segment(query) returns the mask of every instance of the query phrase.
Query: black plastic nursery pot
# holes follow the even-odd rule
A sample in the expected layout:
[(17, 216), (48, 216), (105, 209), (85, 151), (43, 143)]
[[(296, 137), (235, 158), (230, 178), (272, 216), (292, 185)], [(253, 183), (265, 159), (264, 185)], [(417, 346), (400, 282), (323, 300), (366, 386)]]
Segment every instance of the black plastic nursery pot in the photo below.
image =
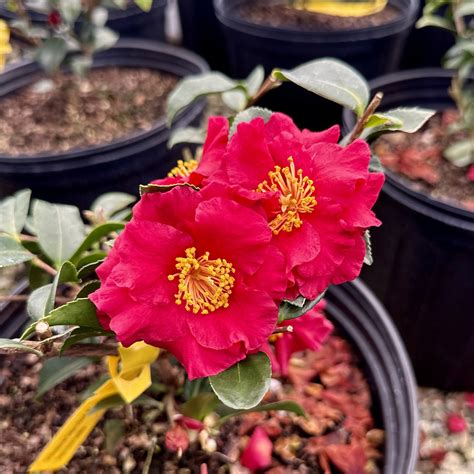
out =
[(183, 46), (197, 53), (206, 59), (212, 69), (227, 72), (229, 68), (226, 52), (224, 38), (214, 11), (213, 0), (178, 0), (179, 11), (182, 29), (183, 41)]
[[(333, 57), (343, 60), (357, 69), (368, 79), (396, 70), (399, 64), (406, 39), (415, 22), (419, 0), (391, 0), (390, 3), (401, 11), (399, 19), (387, 24), (375, 27), (340, 31), (307, 31), (292, 27), (275, 27), (251, 23), (239, 15), (239, 8), (250, 0), (214, 0), (217, 17), (221, 24), (226, 38), (230, 67), (233, 76), (241, 78), (247, 76), (256, 65), (261, 64), (269, 74), (273, 68), (292, 68), (311, 60), (324, 57)], [(339, 106), (304, 92), (295, 86), (287, 84), (267, 95), (259, 105), (287, 113), (294, 118), (298, 125), (314, 129), (319, 129), (329, 127), (340, 120), (342, 110)], [(265, 2), (282, 3), (282, 0), (259, 0)]]
[[(132, 2), (123, 10), (112, 7), (109, 11), (109, 17), (107, 22), (107, 26), (119, 33), (121, 37), (126, 37), (148, 39), (160, 41), (165, 40), (165, 11), (167, 4), (167, 0), (153, 0), (152, 6), (149, 12), (145, 12)], [(46, 24), (47, 20), (46, 15), (34, 12), (30, 13), (33, 23), (40, 26)], [(10, 12), (4, 7), (0, 7), (0, 18), (12, 19), (16, 16)]]
[[(474, 334), (472, 302), (474, 291), (474, 279), (472, 273), (474, 266), (474, 213), (437, 200), (412, 189), (408, 181), (387, 171), (386, 182), (375, 208), (376, 213), (383, 223), (382, 228), (372, 231), (374, 258), (374, 264), (364, 269), (362, 277), (381, 300), (391, 315), (403, 338), (420, 384), (451, 390), (474, 390), (474, 372), (470, 364), (474, 359)], [(382, 110), (400, 106), (420, 106), (441, 110), (454, 106), (447, 92), (451, 78), (451, 73), (438, 69), (424, 69), (397, 73), (380, 78), (371, 83), (372, 92), (381, 91), (385, 94)], [(349, 130), (355, 121), (350, 113), (344, 112), (344, 127)]]
[[(165, 176), (181, 156), (182, 147), (167, 148), (167, 142), (174, 129), (194, 124), (201, 116), (204, 106), (202, 101), (191, 106), (178, 116), (171, 129), (167, 127), (165, 117), (160, 118), (149, 130), (137, 132), (106, 144), (54, 154), (44, 153), (31, 156), (8, 156), (0, 154), (0, 196), (6, 196), (19, 189), (27, 187), (32, 189), (34, 197), (56, 202), (71, 203), (86, 209), (98, 195), (110, 191), (121, 191), (137, 194), (139, 185)], [(204, 72), (209, 69), (204, 60), (192, 53), (185, 50), (156, 42), (141, 40), (120, 40), (116, 46), (97, 55), (94, 59), (93, 68), (112, 66), (125, 67), (143, 67), (170, 73), (180, 77)], [(38, 77), (39, 69), (38, 64), (31, 62), (22, 62), (7, 69), (0, 77), (0, 98), (30, 84)]]
[(360, 280), (338, 286), (330, 287), (326, 296), (328, 303), (326, 312), (337, 328), (360, 354), (362, 368), (371, 388), (374, 405), (374, 412), (385, 432), (385, 443), (383, 469), (383, 474), (409, 474), (414, 472), (418, 454), (418, 418), (416, 384), (409, 359), (399, 335), (387, 313), (375, 296)]

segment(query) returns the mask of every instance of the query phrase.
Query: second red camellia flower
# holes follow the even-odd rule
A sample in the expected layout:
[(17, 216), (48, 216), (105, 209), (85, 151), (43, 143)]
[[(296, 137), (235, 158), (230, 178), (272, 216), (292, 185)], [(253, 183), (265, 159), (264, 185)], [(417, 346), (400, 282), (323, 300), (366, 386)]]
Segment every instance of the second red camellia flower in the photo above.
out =
[(286, 285), (283, 254), (271, 243), (272, 234), (263, 215), (228, 198), (225, 187), (209, 185), (204, 192), (181, 186), (176, 187), (165, 193), (145, 194), (134, 208), (133, 217), (117, 240), (110, 255), (97, 271), (102, 287), (90, 296), (99, 311), (102, 324), (114, 332), (120, 342), (127, 346), (138, 340), (169, 350), (185, 367), (190, 379), (217, 374), (261, 347), (275, 328), (278, 315), (278, 302), (282, 298)]
[(220, 118), (212, 118), (209, 125), (215, 139), (206, 143), (202, 159), (203, 165), (196, 170), (209, 178), (202, 183), (220, 181), (228, 185), (240, 187), (240, 195), (253, 200), (258, 193), (273, 197), (266, 205), (267, 220), (275, 244), (286, 257), (286, 272), (289, 282), (286, 298), (293, 299), (300, 294), (309, 299), (314, 299), (331, 284), (338, 284), (354, 279), (359, 275), (365, 254), (364, 232), (368, 227), (381, 225), (371, 209), (377, 198), (384, 180), (383, 173), (369, 173), (370, 149), (364, 141), (358, 140), (346, 147), (338, 146), (339, 130), (337, 126), (321, 132), (300, 131), (288, 116), (274, 112), (266, 124), (261, 117), (238, 125), (235, 133), (224, 147), (221, 137), (227, 135), (227, 123)]

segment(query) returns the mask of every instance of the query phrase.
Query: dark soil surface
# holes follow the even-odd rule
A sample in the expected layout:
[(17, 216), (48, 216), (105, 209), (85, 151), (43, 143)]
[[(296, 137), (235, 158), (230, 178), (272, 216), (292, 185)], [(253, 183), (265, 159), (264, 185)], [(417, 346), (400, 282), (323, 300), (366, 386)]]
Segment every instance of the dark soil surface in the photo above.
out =
[[(159, 383), (146, 392), (155, 400), (155, 405), (135, 406), (109, 410), (65, 469), (59, 471), (65, 473), (142, 473), (148, 455), (150, 473), (186, 474), (199, 473), (201, 464), (206, 463), (209, 473), (228, 473), (230, 464), (233, 473), (247, 472), (237, 461), (256, 425), (264, 428), (274, 444), (272, 467), (264, 472), (275, 474), (320, 472), (320, 467), (328, 466), (330, 473), (349, 472), (346, 466), (365, 466), (365, 471), (358, 472), (378, 473), (383, 442), (383, 431), (375, 428), (371, 412), (370, 392), (349, 345), (337, 336), (332, 336), (319, 353), (310, 353), (292, 360), (288, 382), (274, 384), (265, 401), (294, 399), (303, 406), (310, 417), (306, 419), (286, 412), (257, 413), (230, 421), (223, 427), (213, 443), (209, 443), (206, 431), (190, 431), (190, 446), (180, 458), (174, 453), (167, 451), (164, 445), (165, 434), (169, 427), (169, 412)], [(10, 356), (0, 356), (0, 473), (7, 474), (26, 472), (27, 467), (80, 402), (80, 394), (106, 372), (102, 364), (91, 364), (47, 393), (42, 400), (36, 400), (35, 395), (42, 363), (34, 354)], [(163, 384), (171, 384), (183, 374), (162, 355), (154, 367), (157, 378)], [(182, 400), (177, 396), (174, 410)]]
[(414, 134), (396, 133), (386, 135), (378, 139), (373, 146), (374, 153), (381, 159), (384, 166), (404, 178), (404, 183), (416, 190), (425, 193), (438, 200), (444, 201), (456, 206), (466, 208), (474, 212), (474, 182), (468, 178), (468, 167), (459, 168), (443, 157), (443, 150), (457, 139), (462, 138), (462, 135), (449, 135), (445, 132), (456, 119), (456, 112), (448, 111), (436, 115), (418, 132)]
[(305, 30), (328, 31), (353, 30), (380, 26), (395, 21), (400, 18), (401, 12), (393, 6), (389, 5), (382, 11), (375, 14), (362, 17), (340, 17), (292, 8), (286, 3), (269, 4), (269, 2), (263, 1), (254, 1), (247, 3), (240, 8), (239, 12), (240, 16), (253, 23), (277, 27), (291, 27)]
[(54, 77), (54, 85), (45, 92), (38, 91), (38, 84), (24, 88), (16, 93), (0, 98), (0, 153), (6, 155), (33, 155), (46, 152), (56, 153), (81, 148), (104, 144), (137, 132), (150, 129), (155, 122), (164, 115), (167, 97), (178, 81), (177, 77), (157, 71), (141, 68), (124, 68), (111, 67), (91, 70), (86, 79), (75, 78), (69, 75), (61, 74)]

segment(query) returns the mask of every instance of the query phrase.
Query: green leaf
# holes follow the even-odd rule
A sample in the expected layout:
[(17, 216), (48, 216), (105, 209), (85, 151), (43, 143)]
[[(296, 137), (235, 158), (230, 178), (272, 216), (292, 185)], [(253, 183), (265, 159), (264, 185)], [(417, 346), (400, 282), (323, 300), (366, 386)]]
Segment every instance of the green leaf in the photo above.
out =
[(326, 291), (324, 291), (314, 300), (310, 300), (304, 299), (304, 303), (302, 305), (301, 296), (300, 296), (293, 302), (284, 300), (279, 307), (279, 315), (278, 322), (280, 323), (284, 321), (291, 320), (297, 318), (301, 316), (313, 308), (318, 303), (322, 300), (324, 296)]
[(75, 206), (52, 204), (40, 200), (36, 200), (33, 205), (33, 219), (40, 246), (45, 253), (58, 267), (67, 260), (69, 260), (81, 243), (84, 237), (85, 231), (84, 225), (81, 219), (79, 211)]
[(66, 339), (61, 347), (60, 352), (62, 355), (68, 349), (74, 345), (82, 341), (111, 334), (103, 330), (92, 329), (90, 328), (79, 327), (74, 329), (71, 333), (69, 337)]
[(81, 259), (83, 252), (89, 250), (93, 245), (109, 235), (110, 233), (115, 232), (122, 230), (125, 226), (125, 224), (121, 222), (108, 222), (106, 223), (94, 228), (80, 244), (70, 258), (70, 262), (77, 263)]
[(46, 39), (36, 51), (35, 58), (37, 61), (47, 74), (51, 74), (57, 71), (65, 58), (68, 50), (67, 42), (62, 37), (51, 37)]
[(91, 364), (92, 360), (86, 357), (57, 357), (59, 358), (46, 359), (44, 363), (39, 375), (39, 380), (36, 397), (38, 399), (42, 397), (45, 393), (74, 374), (87, 365)]
[(287, 411), (292, 412), (299, 416), (306, 416), (304, 409), (297, 403), (293, 401), (280, 401), (257, 406), (253, 408), (246, 410), (238, 410), (220, 418), (218, 422), (218, 426), (221, 426), (230, 419), (234, 417), (244, 415), (248, 413), (270, 411)]
[(62, 20), (68, 23), (73, 24), (81, 13), (81, 6), (82, 8), (81, 0), (58, 0), (58, 9)]
[(48, 284), (34, 290), (30, 295), (28, 299), (27, 306), (27, 311), (30, 318), (36, 321), (44, 317), (48, 313), (47, 308), (49, 299), (51, 294), (52, 284)]
[(135, 0), (135, 4), (141, 8), (142, 10), (147, 12), (150, 11), (150, 10), (152, 6), (153, 0)]
[(223, 93), (241, 87), (239, 83), (219, 72), (210, 72), (199, 75), (183, 78), (169, 96), (167, 102), (167, 109), (168, 125), (171, 125), (174, 119), (182, 110), (201, 97), (212, 94)]
[(79, 270), (78, 274), (78, 278), (82, 279), (81, 280), (94, 274), (96, 270), (105, 260), (106, 259), (101, 259), (103, 260), (98, 260), (89, 264), (85, 265)]
[(455, 27), (453, 22), (447, 19), (440, 16), (434, 15), (425, 15), (417, 21), (416, 26), (419, 29), (430, 26), (439, 27), (450, 31), (455, 32)]
[(85, 78), (87, 74), (92, 67), (93, 61), (92, 57), (81, 55), (77, 55), (69, 59), (69, 66), (74, 75)]
[(239, 124), (245, 122), (249, 122), (254, 119), (258, 117), (262, 118), (265, 123), (269, 120), (273, 112), (269, 109), (258, 107), (251, 107), (237, 114), (234, 119), (230, 128), (229, 133), (230, 138), (236, 131)]
[(265, 74), (264, 69), (261, 65), (258, 65), (250, 74), (245, 81), (245, 84), (247, 89), (247, 93), (249, 97), (253, 97), (259, 90), (263, 83), (265, 78)]
[(371, 231), (367, 230), (364, 233), (364, 239), (366, 250), (366, 252), (364, 258), (364, 264), (371, 266), (373, 263), (373, 257), (371, 239), (370, 232)]
[(0, 349), (13, 349), (24, 352), (33, 353), (39, 356), (42, 356), (42, 352), (25, 345), (20, 342), (16, 340), (12, 340), (8, 339), (0, 338)]
[(80, 290), (77, 295), (77, 298), (84, 298), (90, 296), (88, 295), (92, 293), (95, 291), (100, 288), (101, 284), (100, 280), (93, 280), (88, 282), (80, 289)]
[(76, 283), (78, 282), (78, 278), (77, 271), (74, 265), (70, 262), (66, 260), (61, 266), (52, 283), (50, 295), (47, 302), (46, 306), (46, 310), (43, 316), (50, 313), (54, 309), (57, 290), (59, 284), (71, 282)]
[(271, 375), (271, 365), (268, 357), (263, 351), (256, 354), (248, 355), (246, 359), (238, 363), (226, 370), (216, 375), (209, 378), (210, 383), (213, 390), (219, 399), (226, 405), (235, 409), (249, 409), (254, 407), (262, 400), (270, 385)]
[(264, 79), (264, 70), (262, 66), (257, 66), (250, 74), (245, 81), (241, 82), (242, 88), (237, 90), (225, 92), (222, 95), (222, 99), (225, 104), (235, 112), (239, 112), (245, 109), (250, 98), (256, 94), (260, 87)]
[(213, 412), (219, 403), (218, 399), (214, 393), (200, 393), (189, 400), (181, 406), (179, 411), (184, 415), (201, 421), (208, 415)]
[(374, 154), (372, 154), (370, 160), (368, 169), (372, 172), (380, 172), (384, 173), (385, 171), (383, 166), (379, 158)]
[(460, 3), (455, 12), (456, 16), (461, 17), (474, 15), (474, 1), (472, 0), (465, 0), (464, 2)]
[(352, 110), (360, 117), (363, 113), (368, 104), (370, 95), (368, 84), (365, 80), (355, 69), (343, 62), (335, 59), (323, 58), (306, 63), (291, 70), (281, 70), (275, 69), (272, 74), (277, 80), (284, 81), (289, 81), (316, 94), (339, 104)]
[(0, 232), (4, 232), (13, 235), (19, 235), (24, 227), (28, 213), (31, 194), (31, 190), (27, 189), (19, 191), (12, 196), (6, 198), (0, 202)]
[(456, 166), (459, 167), (465, 167), (474, 162), (474, 143), (468, 139), (464, 139), (466, 140), (461, 140), (454, 143), (445, 149), (443, 153), (444, 157)]
[(169, 140), (168, 141), (167, 146), (170, 150), (172, 148), (177, 144), (182, 143), (199, 144), (203, 144), (205, 140), (206, 136), (206, 130), (200, 128), (190, 127), (183, 127), (185, 128), (180, 128), (172, 132)]
[(91, 264), (99, 262), (101, 263), (107, 256), (107, 252), (106, 252), (102, 250), (97, 250), (99, 251), (92, 251), (83, 256), (78, 262), (76, 266), (79, 270), (88, 265)]
[[(53, 310), (49, 315), (44, 318), (40, 319), (40, 321), (46, 321), (50, 326), (65, 325), (76, 325), (80, 327), (87, 327), (101, 330), (102, 328), (97, 318), (95, 306), (86, 298), (81, 298), (70, 302)], [(34, 332), (37, 322), (36, 322), (26, 329), (20, 339), (24, 339)]]
[(91, 210), (95, 213), (102, 216), (108, 220), (116, 213), (122, 210), (130, 205), (136, 201), (136, 197), (132, 195), (126, 193), (118, 192), (109, 192), (111, 193), (106, 193), (100, 196), (93, 202), (91, 206)]
[(103, 26), (95, 26), (93, 29), (93, 42), (92, 47), (94, 52), (108, 49), (115, 45), (119, 38), (119, 35), (115, 31), (110, 28)]
[(30, 260), (34, 258), (34, 255), (29, 252), (17, 241), (13, 238), (5, 235), (0, 235), (0, 268), (19, 264)]

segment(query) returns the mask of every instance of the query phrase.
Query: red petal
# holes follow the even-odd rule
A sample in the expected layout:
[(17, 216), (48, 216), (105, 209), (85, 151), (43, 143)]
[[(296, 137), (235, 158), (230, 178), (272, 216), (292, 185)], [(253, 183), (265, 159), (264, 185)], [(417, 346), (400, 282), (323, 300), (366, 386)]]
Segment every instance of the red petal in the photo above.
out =
[(271, 441), (263, 428), (257, 426), (249, 440), (249, 441), (240, 458), (241, 464), (251, 470), (265, 469), (271, 465), (272, 461), (272, 454), (273, 446)]

